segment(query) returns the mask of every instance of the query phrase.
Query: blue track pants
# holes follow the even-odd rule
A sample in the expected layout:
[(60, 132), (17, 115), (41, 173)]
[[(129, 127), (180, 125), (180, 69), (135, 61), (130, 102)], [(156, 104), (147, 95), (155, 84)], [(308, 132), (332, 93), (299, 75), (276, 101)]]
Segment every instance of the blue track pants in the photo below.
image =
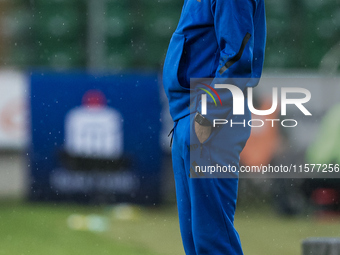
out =
[[(194, 113), (179, 120), (175, 125), (172, 152), (172, 157), (176, 188), (176, 192), (181, 234), (185, 252), (188, 255), (239, 255), (243, 254), (238, 233), (235, 229), (233, 224), (236, 204), (238, 184), (238, 178), (203, 178), (190, 178), (190, 171), (193, 159), (199, 165), (226, 165), (231, 164), (239, 167), (239, 155), (243, 148), (250, 134), (250, 127), (231, 127), (227, 125), (223, 125), (218, 131), (210, 136), (207, 141), (201, 145), (193, 131), (193, 119)], [(248, 109), (245, 115), (238, 118), (234, 116), (234, 120), (240, 122), (245, 121), (247, 123), (250, 118), (250, 113)]]

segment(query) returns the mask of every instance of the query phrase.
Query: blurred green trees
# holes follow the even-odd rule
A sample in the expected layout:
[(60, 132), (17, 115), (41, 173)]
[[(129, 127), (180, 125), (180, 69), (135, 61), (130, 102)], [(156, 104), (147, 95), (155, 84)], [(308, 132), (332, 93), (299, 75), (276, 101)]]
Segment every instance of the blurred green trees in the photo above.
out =
[[(55, 69), (80, 69), (97, 66), (102, 69), (157, 69), (162, 65), (170, 38), (176, 28), (181, 12), (182, 0), (97, 0), (95, 5), (90, 4), (92, 0), (1, 0), (0, 5), (0, 23), (1, 27), (0, 46), (0, 62), (1, 66), (17, 67), (21, 68), (44, 67)], [(334, 46), (340, 43), (340, 0), (266, 0), (268, 33), (265, 66), (269, 68), (317, 68), (323, 56)]]

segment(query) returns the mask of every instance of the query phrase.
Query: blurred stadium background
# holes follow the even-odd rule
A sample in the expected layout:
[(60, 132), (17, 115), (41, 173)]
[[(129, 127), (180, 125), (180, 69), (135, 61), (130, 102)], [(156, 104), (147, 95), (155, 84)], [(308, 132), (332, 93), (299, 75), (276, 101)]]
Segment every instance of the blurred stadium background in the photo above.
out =
[[(168, 133), (172, 126), (161, 86), (160, 72), (170, 38), (177, 25), (181, 10), (182, 1), (176, 0), (0, 0), (0, 236), (0, 254), (131, 254), (183, 254), (177, 220)], [(340, 84), (340, 0), (266, 0), (268, 32), (264, 77), (295, 77), (316, 78), (317, 82), (313, 85), (318, 93), (312, 95), (318, 103), (313, 105), (313, 120), (299, 119), (303, 127), (288, 132), (279, 128), (253, 135), (242, 158), (242, 164), (251, 165), (259, 162), (278, 163), (340, 163), (340, 110), (339, 106)], [(310, 236), (340, 236), (340, 196), (339, 181), (299, 179), (251, 179), (240, 179), (239, 202), (236, 218), (236, 225), (243, 243), (245, 254), (301, 254), (300, 242)], [(111, 158), (78, 148), (83, 154), (74, 156), (65, 138), (67, 132), (66, 115), (83, 104), (89, 107), (107, 104), (108, 108), (116, 108), (124, 122), (133, 127), (134, 119), (146, 119), (145, 124), (135, 123), (141, 132), (117, 126), (117, 136), (110, 138), (123, 149), (112, 149)], [(141, 93), (147, 92), (143, 101), (134, 102), (140, 94), (129, 97), (131, 90)], [(249, 156), (255, 145), (261, 155), (260, 159)], [(267, 98), (259, 97), (258, 106), (266, 108)], [(77, 140), (81, 147), (86, 142)], [(93, 185), (97, 180), (102, 186)], [(89, 153), (97, 156), (88, 158)]]

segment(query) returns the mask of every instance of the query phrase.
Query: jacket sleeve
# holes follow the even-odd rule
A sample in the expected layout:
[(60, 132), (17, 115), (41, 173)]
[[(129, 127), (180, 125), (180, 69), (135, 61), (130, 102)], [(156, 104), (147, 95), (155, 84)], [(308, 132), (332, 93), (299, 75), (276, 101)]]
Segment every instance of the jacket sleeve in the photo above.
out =
[[(255, 39), (257, 35), (254, 34), (256, 22), (258, 18), (254, 18), (258, 6), (257, 2), (262, 0), (212, 0), (212, 11), (214, 18), (214, 25), (220, 53), (219, 64), (215, 74), (215, 78), (211, 84), (212, 88), (216, 84), (231, 84), (235, 85), (244, 92), (247, 86), (255, 86), (261, 74), (263, 62), (264, 45), (261, 46), (263, 52), (254, 52)], [(227, 89), (218, 89), (217, 91), (224, 106), (215, 107), (215, 103), (211, 97), (207, 97), (207, 105), (208, 113), (204, 117), (213, 123), (213, 119), (227, 119), (232, 112), (232, 93)], [(262, 56), (261, 63), (260, 72), (253, 72), (254, 55)], [(201, 112), (201, 102), (199, 102), (197, 111)], [(258, 36), (265, 36), (263, 33)], [(260, 13), (264, 18), (264, 13)]]

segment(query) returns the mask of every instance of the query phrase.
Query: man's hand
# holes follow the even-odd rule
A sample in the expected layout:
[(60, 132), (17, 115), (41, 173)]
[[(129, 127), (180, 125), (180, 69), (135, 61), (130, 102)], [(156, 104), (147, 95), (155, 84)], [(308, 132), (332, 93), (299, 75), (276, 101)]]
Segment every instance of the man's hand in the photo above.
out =
[(195, 132), (198, 139), (200, 143), (202, 143), (206, 141), (209, 137), (210, 136), (212, 131), (212, 127), (210, 126), (203, 126), (199, 124), (196, 122), (194, 122), (195, 126)]

